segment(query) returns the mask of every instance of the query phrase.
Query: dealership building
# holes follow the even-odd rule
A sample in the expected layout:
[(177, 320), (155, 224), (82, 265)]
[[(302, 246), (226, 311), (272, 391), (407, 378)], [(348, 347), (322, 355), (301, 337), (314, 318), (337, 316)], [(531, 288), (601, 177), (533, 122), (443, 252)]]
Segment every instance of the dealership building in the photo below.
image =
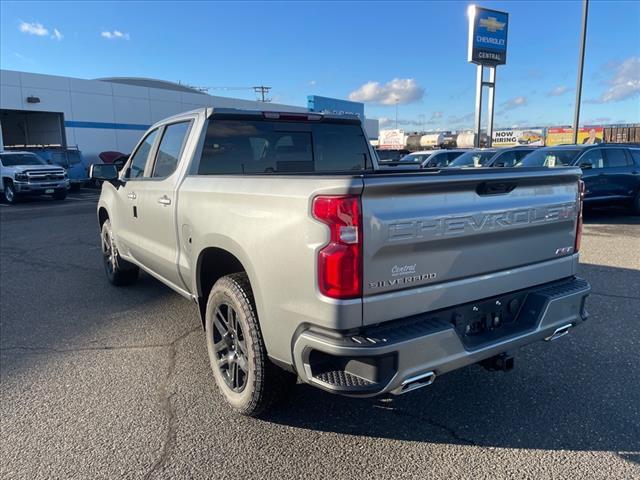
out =
[[(155, 122), (172, 115), (202, 107), (234, 108), (260, 110), (297, 112), (318, 111), (342, 111), (346, 113), (364, 113), (364, 105), (325, 97), (310, 96), (306, 107), (269, 103), (210, 95), (190, 87), (167, 81), (143, 78), (109, 78), (90, 80), (6, 70), (0, 70), (0, 118), (3, 146), (10, 147), (46, 145), (77, 146), (87, 162), (95, 162), (99, 153), (105, 151), (117, 151), (129, 154), (144, 131)], [(378, 120), (363, 119), (369, 139), (378, 138)]]

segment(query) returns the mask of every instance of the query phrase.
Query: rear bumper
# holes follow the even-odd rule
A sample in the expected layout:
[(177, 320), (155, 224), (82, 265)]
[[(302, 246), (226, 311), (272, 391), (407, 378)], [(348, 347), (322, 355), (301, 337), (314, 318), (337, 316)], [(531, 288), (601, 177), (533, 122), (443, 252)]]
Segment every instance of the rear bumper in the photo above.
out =
[[(479, 335), (469, 338), (454, 326), (453, 318), (460, 318), (462, 312), (476, 311), (472, 303), (382, 324), (378, 326), (348, 333), (322, 330), (311, 327), (300, 332), (294, 340), (293, 355), (296, 369), (303, 381), (328, 391), (345, 395), (367, 397), (387, 393), (402, 393), (409, 390), (411, 382), (421, 378), (428, 383), (436, 376), (486, 359), (539, 340), (550, 339), (581, 323), (586, 319), (585, 300), (591, 289), (587, 282), (577, 277), (542, 285), (513, 293), (524, 299), (512, 324), (500, 331), (491, 329)], [(502, 304), (498, 300), (507, 295), (475, 302), (482, 308), (488, 303)]]

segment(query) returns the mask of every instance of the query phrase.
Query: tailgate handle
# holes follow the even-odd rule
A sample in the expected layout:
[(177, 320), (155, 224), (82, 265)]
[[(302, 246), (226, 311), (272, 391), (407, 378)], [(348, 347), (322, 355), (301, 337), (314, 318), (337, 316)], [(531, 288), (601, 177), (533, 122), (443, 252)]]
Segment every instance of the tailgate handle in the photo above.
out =
[(495, 195), (506, 194), (510, 192), (516, 188), (517, 184), (516, 182), (484, 182), (479, 184), (476, 191), (479, 195)]

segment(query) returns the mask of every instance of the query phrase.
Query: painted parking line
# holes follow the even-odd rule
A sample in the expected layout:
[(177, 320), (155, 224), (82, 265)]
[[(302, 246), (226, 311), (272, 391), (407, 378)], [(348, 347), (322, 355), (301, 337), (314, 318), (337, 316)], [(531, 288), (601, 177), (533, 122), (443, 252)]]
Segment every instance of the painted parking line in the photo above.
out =
[(67, 195), (66, 200), (75, 201), (80, 201), (84, 202), (97, 201), (99, 198), (99, 196), (94, 196), (88, 197), (90, 196), (84, 197), (76, 197), (68, 196)]

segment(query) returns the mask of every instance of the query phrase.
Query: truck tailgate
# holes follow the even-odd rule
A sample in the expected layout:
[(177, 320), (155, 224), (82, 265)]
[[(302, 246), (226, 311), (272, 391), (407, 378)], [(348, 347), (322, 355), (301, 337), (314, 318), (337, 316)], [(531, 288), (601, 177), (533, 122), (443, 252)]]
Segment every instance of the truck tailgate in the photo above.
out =
[(365, 325), (441, 308), (553, 280), (574, 274), (577, 258), (573, 252), (578, 216), (578, 180), (581, 172), (578, 168), (554, 169), (518, 169), (467, 170), (398, 174), (376, 174), (365, 177), (362, 198), (363, 224), (363, 321)]

